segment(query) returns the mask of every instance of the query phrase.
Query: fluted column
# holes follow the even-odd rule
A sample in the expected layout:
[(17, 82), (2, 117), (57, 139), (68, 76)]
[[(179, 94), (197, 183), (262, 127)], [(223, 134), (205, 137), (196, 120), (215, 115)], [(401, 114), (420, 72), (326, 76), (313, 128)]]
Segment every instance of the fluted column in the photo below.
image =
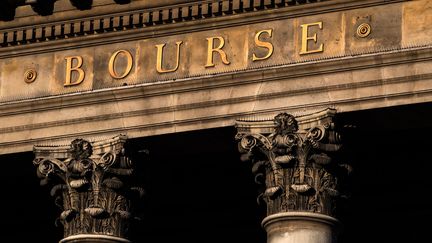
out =
[(345, 193), (341, 189), (344, 180), (351, 170), (351, 166), (340, 158), (340, 151), (342, 147), (341, 137), (333, 121), (335, 110), (328, 109), (321, 112), (297, 117), (286, 113), (279, 114), (272, 119), (245, 119), (237, 121), (239, 148), (241, 154), (241, 160), (251, 162), (252, 171), (256, 176), (256, 182), (263, 185), (262, 193), (258, 198), (267, 204), (267, 217), (263, 219), (262, 224), (267, 233), (267, 243), (335, 243), (337, 238), (338, 221), (335, 217), (338, 199)]
[(118, 136), (111, 139), (97, 142), (91, 142), (81, 139), (74, 139), (69, 146), (34, 146), (35, 158), (33, 162), (37, 167), (37, 173), (41, 180), (41, 185), (52, 185), (51, 196), (55, 197), (55, 204), (60, 207), (62, 211), (57, 221), (64, 226), (64, 238), (60, 243), (97, 242), (105, 243), (128, 242), (127, 236), (129, 225), (134, 218), (133, 213), (133, 201), (143, 196), (143, 188), (132, 186), (128, 181), (133, 172), (131, 160), (125, 154), (124, 145), (126, 141), (126, 136)]

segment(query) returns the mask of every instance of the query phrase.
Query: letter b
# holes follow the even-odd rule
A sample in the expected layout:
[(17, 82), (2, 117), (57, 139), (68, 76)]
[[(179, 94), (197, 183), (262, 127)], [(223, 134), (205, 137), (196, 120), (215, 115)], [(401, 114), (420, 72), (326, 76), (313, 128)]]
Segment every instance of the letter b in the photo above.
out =
[[(80, 56), (70, 56), (72, 57), (67, 57), (65, 58), (66, 62), (66, 79), (64, 85), (65, 86), (72, 86), (77, 85), (83, 82), (85, 77), (85, 73), (83, 69), (81, 68), (83, 63), (83, 58)], [(72, 81), (72, 72), (74, 71), (78, 73), (78, 77), (76, 80)], [(76, 60), (76, 62), (73, 61)]]

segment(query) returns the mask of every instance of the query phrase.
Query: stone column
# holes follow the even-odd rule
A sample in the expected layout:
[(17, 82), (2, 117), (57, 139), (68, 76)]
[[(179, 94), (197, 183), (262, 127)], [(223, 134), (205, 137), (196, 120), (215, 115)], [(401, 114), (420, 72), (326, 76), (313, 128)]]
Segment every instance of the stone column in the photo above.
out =
[(351, 170), (351, 166), (343, 162), (339, 155), (342, 147), (340, 135), (335, 126), (333, 120), (336, 110), (328, 109), (317, 113), (296, 117), (286, 113), (281, 113), (271, 119), (255, 118), (238, 120), (236, 124), (238, 131), (236, 138), (239, 142), (239, 149), (242, 154), (241, 160), (251, 162), (252, 172), (256, 175), (255, 181), (263, 186), (259, 199), (264, 201), (267, 206), (267, 216), (262, 222), (262, 226), (267, 231), (267, 243), (335, 243), (337, 239), (338, 221), (335, 217), (335, 212), (337, 201), (344, 193), (341, 187), (344, 180)]
[(62, 211), (57, 221), (64, 226), (64, 238), (60, 243), (75, 243), (92, 242), (109, 243), (128, 242), (127, 233), (129, 225), (133, 219), (133, 201), (143, 196), (143, 188), (133, 186), (127, 181), (133, 172), (132, 163), (125, 153), (124, 145), (126, 141), (126, 136), (118, 136), (111, 139), (97, 142), (91, 142), (81, 139), (74, 139), (69, 146), (34, 146), (35, 158), (33, 162), (37, 167), (37, 173), (41, 180), (41, 185), (52, 185), (51, 194), (55, 199), (55, 204), (60, 207)]

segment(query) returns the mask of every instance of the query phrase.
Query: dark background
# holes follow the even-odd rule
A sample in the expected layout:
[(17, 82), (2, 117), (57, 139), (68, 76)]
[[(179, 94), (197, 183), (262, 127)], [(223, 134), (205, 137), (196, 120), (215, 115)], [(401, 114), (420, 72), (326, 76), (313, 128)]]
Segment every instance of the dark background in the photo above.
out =
[[(137, 243), (143, 242), (166, 243), (176, 242), (201, 243), (261, 243), (265, 242), (265, 233), (260, 226), (265, 208), (256, 204), (257, 189), (248, 164), (240, 162), (235, 140), (235, 128), (228, 127), (184, 133), (180, 133), (129, 140), (128, 148), (137, 167), (136, 179), (146, 190), (146, 196), (139, 206), (142, 220), (132, 227), (131, 239)], [(429, 236), (427, 220), (432, 216), (432, 203), (428, 199), (432, 185), (430, 173), (432, 168), (431, 164), (432, 110), (431, 104), (421, 104), (338, 114), (337, 119), (340, 124), (356, 125), (356, 134), (346, 139), (354, 168), (350, 183), (352, 196), (344, 205), (339, 206), (340, 218), (344, 226), (339, 238), (340, 243), (416, 242)], [(14, 242), (58, 242), (62, 237), (62, 229), (55, 227), (54, 222), (60, 212), (49, 195), (49, 188), (39, 186), (39, 180), (36, 176), (36, 169), (32, 164), (33, 154), (29, 152), (0, 156), (2, 175), (0, 181), (2, 187), (0, 205), (2, 211), (0, 231), (4, 239)], [(149, 153), (135, 153), (147, 149)]]

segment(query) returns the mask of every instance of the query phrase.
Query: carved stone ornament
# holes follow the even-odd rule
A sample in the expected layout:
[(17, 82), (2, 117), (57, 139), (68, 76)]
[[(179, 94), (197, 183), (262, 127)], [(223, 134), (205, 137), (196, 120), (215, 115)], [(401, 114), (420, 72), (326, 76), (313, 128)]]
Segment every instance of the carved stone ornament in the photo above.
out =
[[(335, 129), (335, 125), (332, 120), (335, 111), (330, 109), (319, 113), (302, 117), (303, 120), (301, 126), (294, 116), (286, 113), (282, 113), (275, 116), (271, 124), (264, 120), (254, 121), (237, 121), (238, 133), (235, 138), (239, 141), (238, 145), (242, 161), (252, 161), (252, 172), (256, 175), (255, 179), (257, 183), (263, 183), (264, 187), (259, 199), (263, 199), (267, 205), (267, 215), (277, 214), (275, 213), (302, 211), (318, 213), (334, 216), (336, 201), (344, 194), (339, 187), (351, 170), (351, 166), (340, 160), (338, 154), (342, 147), (340, 134)], [(269, 132), (271, 126), (273, 131)]]
[(35, 158), (33, 162), (37, 167), (37, 174), (41, 179), (41, 185), (52, 185), (51, 194), (55, 199), (56, 205), (60, 207), (62, 211), (57, 221), (64, 225), (64, 237), (82, 234), (92, 234), (112, 236), (126, 238), (127, 233), (130, 222), (134, 219), (133, 214), (132, 201), (143, 196), (143, 188), (133, 186), (128, 183), (128, 179), (133, 173), (132, 162), (125, 155), (124, 143), (127, 141), (125, 136), (119, 136), (99, 142), (90, 142), (83, 139), (74, 139), (69, 146), (34, 146)]

